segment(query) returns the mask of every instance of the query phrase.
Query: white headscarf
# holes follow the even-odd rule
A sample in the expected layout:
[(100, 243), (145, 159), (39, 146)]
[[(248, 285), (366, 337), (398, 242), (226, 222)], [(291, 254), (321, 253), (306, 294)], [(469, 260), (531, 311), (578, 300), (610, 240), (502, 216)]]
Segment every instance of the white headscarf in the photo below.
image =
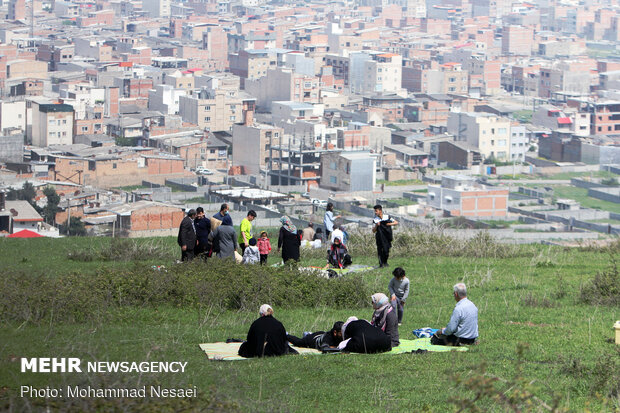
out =
[(358, 319), (358, 318), (354, 316), (350, 316), (343, 325), (341, 331), (343, 339), (344, 341), (345, 337), (345, 332), (346, 328), (350, 322), (359, 320)]
[(259, 310), (259, 315), (261, 316), (265, 316), (271, 314), (269, 313), (273, 314), (273, 310), (271, 306), (267, 304), (262, 304)]

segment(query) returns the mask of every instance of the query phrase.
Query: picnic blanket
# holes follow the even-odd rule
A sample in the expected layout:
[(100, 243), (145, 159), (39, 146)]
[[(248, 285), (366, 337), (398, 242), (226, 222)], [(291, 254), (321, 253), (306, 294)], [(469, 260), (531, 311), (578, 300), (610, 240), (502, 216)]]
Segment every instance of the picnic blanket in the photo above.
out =
[[(238, 360), (249, 360), (238, 355), (238, 350), (242, 343), (236, 342), (231, 343), (219, 342), (214, 343), (207, 343), (199, 344), (199, 346), (206, 354), (209, 360), (223, 360), (227, 361)], [(300, 355), (317, 354), (321, 354), (321, 352), (315, 349), (303, 348), (292, 346)]]
[(431, 352), (465, 351), (469, 349), (466, 347), (458, 347), (448, 346), (432, 345), (430, 342), (430, 338), (420, 338), (412, 340), (406, 339), (401, 339), (399, 346), (394, 348), (386, 354), (398, 354), (409, 353), (413, 351), (420, 350), (425, 350)]
[[(205, 343), (198, 345), (206, 354), (209, 360), (220, 360), (224, 361), (241, 360), (249, 360), (238, 355), (238, 351), (241, 344), (240, 342), (233, 343), (218, 342), (214, 343)], [(383, 354), (400, 354), (409, 353), (420, 349), (432, 352), (467, 351), (468, 347), (457, 347), (433, 345), (430, 344), (430, 338), (420, 338), (422, 339), (408, 340), (406, 339), (400, 340), (400, 346), (392, 349), (391, 351)], [(308, 355), (321, 354), (321, 352), (315, 349), (303, 348), (292, 346), (301, 355)]]
[[(313, 266), (307, 267), (301, 267), (300, 270), (312, 271), (316, 271), (326, 278), (333, 278), (335, 273), (338, 278), (347, 274), (364, 272), (372, 270), (376, 267), (371, 266), (359, 264), (354, 264), (342, 269), (338, 268), (330, 268)], [(331, 272), (334, 274), (330, 275), (330, 273)]]

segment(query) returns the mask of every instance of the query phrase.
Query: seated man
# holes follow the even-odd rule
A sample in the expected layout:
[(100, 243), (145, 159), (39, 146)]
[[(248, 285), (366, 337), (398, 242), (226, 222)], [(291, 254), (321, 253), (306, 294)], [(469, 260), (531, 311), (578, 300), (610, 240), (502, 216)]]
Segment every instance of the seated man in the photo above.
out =
[(478, 309), (467, 297), (467, 292), (465, 284), (459, 283), (454, 286), (454, 297), (457, 303), (448, 324), (445, 328), (439, 329), (431, 339), (431, 344), (440, 345), (447, 345), (458, 346), (462, 344), (474, 344), (478, 336)]
[(339, 349), (346, 352), (363, 353), (377, 353), (386, 352), (391, 350), (391, 340), (382, 330), (372, 325), (367, 320), (358, 320), (357, 317), (350, 317), (345, 323), (342, 328), (342, 336), (343, 340), (338, 346)]
[(289, 342), (294, 346), (308, 348), (314, 348), (318, 350), (322, 350), (337, 347), (342, 340), (341, 328), (344, 323), (341, 320), (334, 323), (333, 327), (330, 331), (326, 332), (321, 331), (308, 334), (301, 338), (290, 335), (287, 336)]
[(328, 252), (328, 263), (335, 268), (339, 268), (341, 269), (345, 268), (352, 263), (352, 260), (345, 245), (342, 243), (340, 238), (335, 238), (334, 242)]
[(259, 313), (260, 317), (253, 322), (248, 332), (247, 339), (240, 347), (238, 353), (240, 356), (248, 358), (255, 357), (278, 356), (289, 354), (299, 354), (287, 344), (286, 331), (282, 323), (273, 317), (273, 308), (267, 304), (265, 304), (260, 307)]

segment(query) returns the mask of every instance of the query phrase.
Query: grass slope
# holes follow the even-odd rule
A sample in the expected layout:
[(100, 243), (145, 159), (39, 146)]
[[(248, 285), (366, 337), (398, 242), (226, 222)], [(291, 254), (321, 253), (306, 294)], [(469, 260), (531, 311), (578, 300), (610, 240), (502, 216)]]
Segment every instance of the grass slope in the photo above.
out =
[[(411, 296), (407, 304), (400, 338), (411, 338), (413, 328), (445, 326), (454, 305), (450, 288), (461, 279), (469, 285), (470, 297), (480, 310), (480, 344), (465, 352), (430, 354), (297, 356), (236, 362), (209, 362), (198, 347), (198, 343), (245, 337), (249, 324), (256, 318), (256, 310), (241, 311), (221, 310), (207, 304), (201, 307), (122, 307), (111, 309), (109, 321), (76, 323), (48, 322), (32, 323), (5, 322), (0, 325), (0, 360), (0, 409), (55, 408), (62, 410), (109, 410), (178, 411), (187, 410), (294, 411), (453, 411), (457, 408), (448, 401), (451, 397), (474, 397), (475, 386), (458, 385), (452, 375), (468, 378), (498, 377), (509, 380), (520, 371), (524, 388), (532, 388), (539, 400), (524, 410), (535, 410), (541, 400), (550, 405), (556, 397), (562, 409), (577, 411), (611, 411), (618, 408), (618, 347), (610, 341), (614, 321), (620, 318), (619, 307), (585, 305), (578, 300), (580, 287), (609, 265), (610, 256), (596, 251), (568, 250), (538, 246), (513, 258), (486, 258), (402, 255), (390, 260), (391, 267), (404, 266), (411, 281)], [(79, 250), (93, 252), (110, 249), (110, 239), (66, 239), (0, 240), (0, 270), (47, 274), (52, 277), (68, 272), (92, 273), (104, 268), (120, 270), (129, 265), (171, 264), (178, 254), (173, 239), (136, 241), (148, 251), (164, 246), (143, 261), (99, 260), (87, 262), (68, 260), (68, 254)], [(19, 385), (48, 386), (89, 383), (95, 386), (131, 387), (160, 383), (167, 386), (197, 386), (201, 398), (191, 401), (124, 400), (118, 401), (19, 399)], [(19, 374), (19, 357), (79, 357), (86, 360), (188, 361), (187, 373), (150, 375)], [(368, 307), (336, 310), (327, 306), (313, 308), (275, 309), (276, 316), (291, 333), (329, 328), (334, 321), (353, 315), (369, 319), (373, 311)], [(386, 291), (391, 271), (382, 269), (363, 275), (372, 290)], [(481, 398), (474, 406), (484, 410), (503, 411), (507, 408), (492, 398)], [(354, 262), (375, 265), (376, 258), (370, 254), (356, 256), (353, 250)], [(517, 343), (527, 343), (523, 364), (517, 365)], [(305, 263), (320, 264), (320, 258), (302, 258)], [(124, 252), (131, 256), (130, 242), (124, 245)], [(484, 363), (487, 376), (477, 373)]]

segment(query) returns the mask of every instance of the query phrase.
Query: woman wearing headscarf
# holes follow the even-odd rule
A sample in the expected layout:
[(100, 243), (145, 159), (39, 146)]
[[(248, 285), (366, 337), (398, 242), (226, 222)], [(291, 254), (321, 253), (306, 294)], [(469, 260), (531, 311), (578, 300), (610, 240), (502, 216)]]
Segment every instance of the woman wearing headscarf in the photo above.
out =
[(213, 233), (214, 244), (219, 245), (219, 251), (217, 254), (219, 258), (223, 258), (234, 257), (234, 253), (237, 247), (237, 237), (233, 226), (231, 217), (228, 215), (224, 215), (221, 225), (217, 227)]
[(397, 313), (396, 312), (385, 294), (381, 293), (376, 293), (371, 297), (374, 310), (375, 310), (371, 320), (372, 325), (382, 330), (390, 339), (391, 347), (396, 347), (400, 344), (399, 340), (398, 321)]
[(273, 317), (273, 310), (271, 306), (267, 304), (263, 304), (259, 310), (259, 318), (253, 322), (248, 332), (246, 341), (242, 343), (239, 349), (238, 354), (243, 357), (249, 358), (256, 357), (279, 356), (287, 354), (298, 354), (296, 350), (292, 349), (288, 344), (286, 331), (282, 323)]
[(357, 317), (350, 317), (343, 325), (341, 331), (343, 341), (339, 344), (338, 348), (342, 351), (360, 353), (378, 353), (390, 351), (391, 347), (390, 338), (380, 329), (372, 325), (367, 320), (358, 320)]
[(282, 227), (280, 228), (278, 240), (278, 253), (282, 248), (282, 259), (284, 263), (290, 260), (299, 261), (300, 255), (300, 249), (301, 241), (298, 235), (296, 227), (287, 216), (282, 216), (280, 220)]

